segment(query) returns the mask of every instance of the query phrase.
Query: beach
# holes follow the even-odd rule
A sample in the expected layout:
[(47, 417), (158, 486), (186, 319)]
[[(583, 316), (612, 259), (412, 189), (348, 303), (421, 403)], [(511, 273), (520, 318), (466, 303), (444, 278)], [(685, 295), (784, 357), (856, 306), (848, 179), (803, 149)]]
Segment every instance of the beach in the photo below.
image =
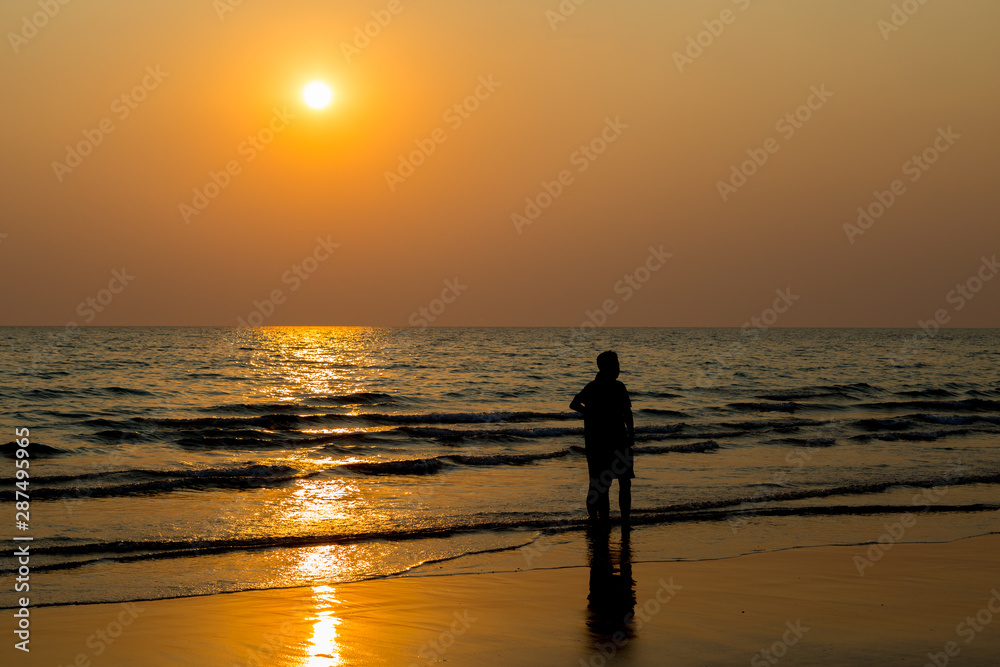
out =
[[(73, 342), (86, 364), (68, 359), (18, 371), (16, 350), (40, 345), (48, 329), (8, 329), (0, 345), (11, 412), (30, 435), (6, 445), (8, 456), (31, 462), (25, 489), (0, 479), (0, 496), (31, 503), (17, 534), (30, 546), (26, 564), (6, 552), (0, 600), (9, 633), (3, 664), (120, 665), (548, 664), (808, 665), (901, 664), (992, 664), (995, 626), (975, 618), (996, 590), (1000, 470), (1000, 384), (995, 365), (975, 373), (976, 360), (994, 352), (997, 331), (942, 332), (926, 362), (897, 368), (884, 354), (902, 332), (778, 330), (751, 342), (740, 330), (604, 329), (582, 350), (569, 347), (565, 329), (471, 329), (283, 328), (252, 330), (167, 328), (88, 328)], [(635, 419), (635, 471), (629, 539), (614, 524), (607, 532), (586, 526), (587, 467), (582, 420), (568, 402), (591, 377), (595, 349), (618, 349)], [(30, 655), (15, 650), (21, 566), (30, 584)], [(611, 519), (619, 517), (617, 482), (611, 488)], [(706, 366), (706, 353), (732, 355)]]
[(0, 254), (0, 504), (6, 508), (6, 548), (0, 548), (0, 667), (433, 665), (1000, 666), (1000, 271), (996, 175), (1000, 2), (895, 0), (884, 3), (732, 0), (612, 3), (575, 1), (99, 2), (21, 0), (0, 4), (10, 50), (0, 65), (8, 93)]
[[(586, 566), (513, 572), (416, 576), (326, 586), (237, 593), (135, 603), (61, 606), (33, 610), (31, 655), (7, 652), (10, 665), (291, 665), (414, 664), (637, 665), (839, 665), (928, 664), (995, 665), (1000, 651), (1000, 535), (991, 535), (938, 544), (896, 544), (860, 575), (854, 557), (867, 553), (865, 545), (793, 549), (717, 560), (677, 562), (635, 562), (632, 566), (636, 602), (629, 635), (601, 634), (587, 605), (589, 573)], [(612, 528), (611, 543), (621, 536)]]

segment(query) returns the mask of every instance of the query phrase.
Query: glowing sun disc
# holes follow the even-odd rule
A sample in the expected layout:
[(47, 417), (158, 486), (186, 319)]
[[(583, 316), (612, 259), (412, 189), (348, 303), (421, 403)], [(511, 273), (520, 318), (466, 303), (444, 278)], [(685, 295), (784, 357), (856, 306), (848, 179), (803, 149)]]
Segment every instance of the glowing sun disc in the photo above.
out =
[(321, 109), (326, 107), (331, 103), (333, 96), (333, 92), (327, 84), (318, 81), (309, 83), (303, 90), (303, 99), (308, 106), (314, 109)]

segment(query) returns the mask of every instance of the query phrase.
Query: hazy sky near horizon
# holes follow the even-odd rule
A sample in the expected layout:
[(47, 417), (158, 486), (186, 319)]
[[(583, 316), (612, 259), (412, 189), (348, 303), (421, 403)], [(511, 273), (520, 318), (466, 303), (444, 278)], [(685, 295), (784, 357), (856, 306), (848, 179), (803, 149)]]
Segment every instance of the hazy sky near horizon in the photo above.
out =
[[(936, 317), (950, 326), (1000, 326), (999, 229), (1000, 3), (990, 0), (919, 3), (915, 0), (621, 0), (389, 1), (224, 0), (110, 1), (7, 0), (0, 8), (4, 149), (0, 230), (1, 324), (300, 325), (578, 325), (589, 320), (616, 326), (737, 326), (762, 315), (778, 326), (913, 326)], [(300, 90), (311, 80), (325, 80), (335, 91), (334, 104), (320, 111), (303, 105)]]

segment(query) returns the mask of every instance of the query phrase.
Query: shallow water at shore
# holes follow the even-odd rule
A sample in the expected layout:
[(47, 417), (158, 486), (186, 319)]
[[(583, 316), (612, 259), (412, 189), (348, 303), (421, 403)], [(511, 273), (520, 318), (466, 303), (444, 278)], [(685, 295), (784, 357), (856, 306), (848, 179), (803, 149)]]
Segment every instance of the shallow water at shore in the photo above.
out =
[[(364, 579), (409, 572), (521, 569), (579, 561), (586, 474), (580, 417), (568, 410), (569, 400), (593, 375), (596, 352), (618, 349), (636, 417), (635, 535), (642, 559), (702, 559), (797, 546), (875, 541), (895, 519), (911, 512), (920, 519), (906, 539), (940, 541), (981, 534), (996, 526), (1000, 474), (1000, 333), (994, 330), (946, 330), (916, 346), (910, 330), (773, 330), (749, 334), (738, 329), (604, 329), (581, 342), (566, 329), (154, 328), (94, 328), (68, 335), (58, 328), (0, 328), (0, 364), (8, 428), (30, 428), (33, 561), (37, 604), (142, 599)], [(14, 483), (8, 475), (0, 491), (12, 500)]]

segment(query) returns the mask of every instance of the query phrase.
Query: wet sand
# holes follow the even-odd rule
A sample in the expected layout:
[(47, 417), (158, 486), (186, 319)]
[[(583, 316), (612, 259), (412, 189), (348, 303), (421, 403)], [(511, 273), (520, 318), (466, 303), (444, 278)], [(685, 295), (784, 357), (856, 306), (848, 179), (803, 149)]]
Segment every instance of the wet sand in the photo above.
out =
[[(11, 633), (1, 654), (5, 665), (308, 665), (365, 664), (424, 665), (446, 660), (449, 664), (626, 665), (996, 665), (1000, 651), (1000, 534), (949, 543), (807, 548), (712, 561), (633, 563), (634, 607), (628, 577), (599, 566), (501, 573), (406, 577), (338, 585), (240, 593), (134, 603), (51, 607), (32, 610), (30, 655), (13, 649)], [(859, 574), (857, 558), (882, 554)], [(592, 583), (595, 587), (595, 608), (587, 609)], [(635, 615), (628, 625), (617, 619), (630, 611)]]

